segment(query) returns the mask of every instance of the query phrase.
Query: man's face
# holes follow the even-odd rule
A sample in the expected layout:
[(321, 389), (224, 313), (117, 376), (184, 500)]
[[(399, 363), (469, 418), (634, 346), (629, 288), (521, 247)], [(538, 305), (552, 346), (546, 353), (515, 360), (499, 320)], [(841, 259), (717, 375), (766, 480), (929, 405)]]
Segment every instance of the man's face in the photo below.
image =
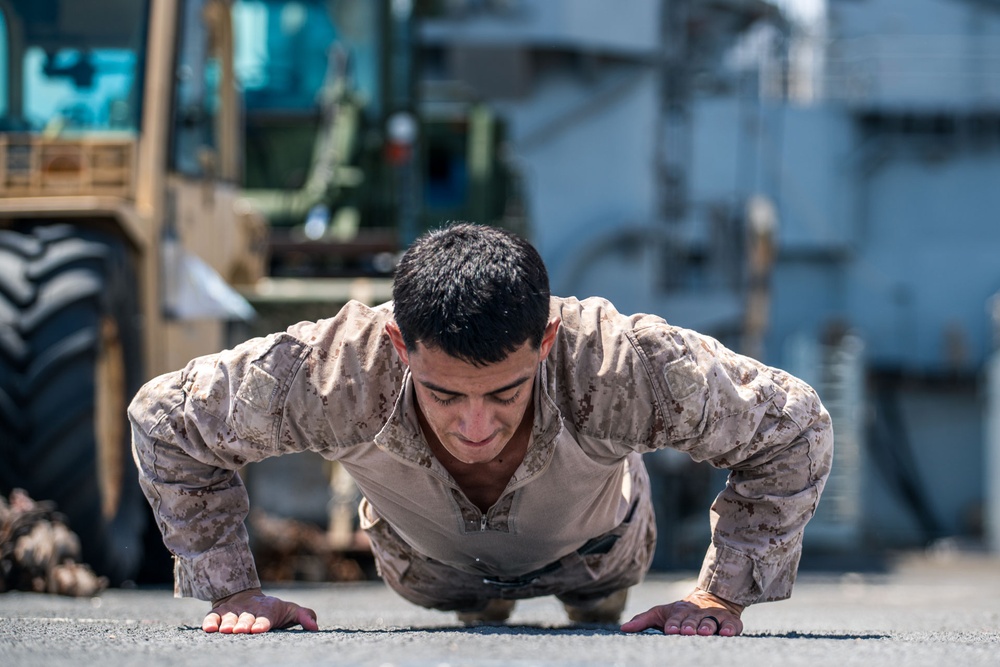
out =
[(551, 349), (559, 322), (555, 320), (548, 325), (539, 349), (534, 349), (528, 341), (500, 362), (484, 366), (477, 366), (451, 356), (435, 348), (429, 348), (418, 342), (415, 350), (408, 351), (394, 323), (387, 328), (397, 352), (410, 369), (415, 389), (417, 404), (426, 424), (449, 453), (464, 464), (491, 462), (511, 440), (531, 404), (534, 379), (538, 366)]

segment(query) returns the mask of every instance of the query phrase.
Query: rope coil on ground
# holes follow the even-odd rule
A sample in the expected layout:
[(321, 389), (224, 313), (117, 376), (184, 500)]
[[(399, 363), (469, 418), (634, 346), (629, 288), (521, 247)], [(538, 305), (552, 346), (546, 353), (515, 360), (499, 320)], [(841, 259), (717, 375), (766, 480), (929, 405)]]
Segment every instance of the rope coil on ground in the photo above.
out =
[(0, 497), (0, 591), (17, 590), (73, 596), (92, 596), (107, 587), (108, 579), (96, 576), (89, 566), (80, 562), (80, 540), (68, 527), (52, 502), (36, 501), (21, 489), (14, 489), (8, 498)]

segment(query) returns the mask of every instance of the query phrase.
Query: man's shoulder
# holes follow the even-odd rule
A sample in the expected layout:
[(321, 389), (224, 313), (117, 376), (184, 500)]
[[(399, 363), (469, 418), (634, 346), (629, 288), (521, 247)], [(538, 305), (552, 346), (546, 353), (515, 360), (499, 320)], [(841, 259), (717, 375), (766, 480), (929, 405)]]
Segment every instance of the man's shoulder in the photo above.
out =
[(564, 338), (591, 342), (585, 343), (581, 351), (598, 343), (602, 346), (620, 344), (629, 344), (627, 336), (629, 332), (652, 326), (669, 326), (662, 317), (646, 313), (622, 314), (611, 301), (601, 297), (588, 297), (582, 300), (575, 297), (551, 297), (550, 317), (558, 317), (561, 321), (560, 332)]
[(326, 433), (330, 427), (328, 446), (339, 446), (371, 440), (382, 427), (394, 408), (404, 374), (404, 367), (394, 350), (384, 327), (393, 317), (390, 303), (373, 307), (352, 300), (330, 318), (293, 325), (282, 335), (310, 348), (295, 382), (291, 383), (288, 404), (298, 418), (297, 429), (305, 431), (307, 420), (312, 420), (314, 432)]
[(319, 391), (328, 393), (338, 391), (357, 392), (357, 386), (362, 384), (378, 393), (380, 385), (394, 386), (400, 382), (403, 369), (384, 327), (392, 318), (391, 303), (373, 307), (352, 300), (330, 318), (298, 323), (289, 327), (279, 338), (285, 339), (284, 345), (303, 345), (310, 351), (305, 366), (306, 383), (316, 385)]
[(391, 302), (376, 306), (372, 306), (353, 300), (347, 303), (336, 313), (329, 317), (311, 321), (303, 321), (288, 327), (285, 333), (308, 346), (330, 350), (346, 347), (368, 346), (372, 343), (386, 342), (385, 326), (392, 318), (392, 309)]
[(552, 301), (552, 316), (559, 317), (561, 324), (556, 344), (546, 363), (548, 391), (558, 405), (563, 416), (577, 433), (599, 439), (622, 443), (648, 442), (655, 438), (661, 420), (657, 412), (653, 388), (642, 353), (635, 347), (635, 332), (656, 323), (661, 326), (667, 326), (663, 319), (649, 315), (623, 315), (606, 299), (595, 297), (584, 299), (554, 297)]

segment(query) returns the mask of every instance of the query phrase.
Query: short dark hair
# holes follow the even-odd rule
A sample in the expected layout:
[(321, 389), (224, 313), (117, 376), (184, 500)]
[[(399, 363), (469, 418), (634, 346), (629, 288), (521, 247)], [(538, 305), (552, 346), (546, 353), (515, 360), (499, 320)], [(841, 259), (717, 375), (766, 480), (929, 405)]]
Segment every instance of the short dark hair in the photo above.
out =
[(484, 365), (501, 361), (527, 341), (538, 350), (549, 318), (550, 292), (547, 271), (537, 250), (523, 238), (500, 228), (464, 223), (456, 223), (427, 233), (416, 240), (399, 261), (393, 284), (394, 316), (408, 350), (414, 350), (417, 342), (473, 364)]

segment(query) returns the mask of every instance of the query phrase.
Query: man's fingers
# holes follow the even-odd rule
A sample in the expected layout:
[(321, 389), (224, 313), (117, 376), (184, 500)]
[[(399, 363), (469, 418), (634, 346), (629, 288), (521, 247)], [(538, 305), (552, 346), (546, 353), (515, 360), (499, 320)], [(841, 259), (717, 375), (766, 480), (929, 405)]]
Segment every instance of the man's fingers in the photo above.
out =
[[(743, 624), (741, 620), (728, 615), (724, 615), (720, 612), (719, 616), (713, 615), (707, 615), (698, 620), (696, 615), (694, 622), (697, 626), (696, 634), (700, 636), (708, 636), (715, 635), (731, 637), (741, 634), (743, 629)], [(682, 634), (694, 634), (689, 632), (683, 631), (686, 625), (682, 627)]]
[(219, 614), (214, 612), (212, 612), (207, 615), (203, 621), (202, 629), (207, 633), (211, 633), (218, 632), (221, 622), (221, 618)]
[(252, 633), (262, 633), (274, 629), (284, 629), (299, 626), (308, 631), (318, 631), (317, 614), (311, 609), (301, 607), (292, 603), (288, 603), (285, 609), (276, 618), (276, 622), (272, 623), (271, 619), (266, 616), (258, 615), (248, 631)]
[[(261, 608), (255, 613), (244, 611), (238, 615), (233, 612), (226, 612), (220, 615), (219, 610), (209, 613), (203, 621), (202, 630), (208, 633), (219, 632), (225, 634), (243, 634), (248, 633), (255, 634), (267, 632), (273, 629), (279, 629), (288, 628), (299, 625), (308, 631), (318, 631), (317, 614), (311, 609), (301, 607), (292, 603), (283, 603), (284, 608), (272, 608), (269, 612)], [(277, 619), (273, 623), (272, 618)]]
[(221, 616), (221, 620), (218, 631), (224, 634), (232, 634), (239, 620), (239, 616), (232, 612), (227, 612)]
[[(250, 632), (256, 620), (256, 616), (249, 612), (244, 612), (239, 615), (238, 619), (232, 628), (232, 633), (237, 634), (245, 634)], [(225, 616), (222, 624), (225, 626)]]
[(291, 603), (286, 603), (286, 605), (282, 610), (280, 616), (276, 617), (276, 622), (273, 627), (276, 629), (284, 629), (299, 626), (308, 631), (314, 631), (318, 630), (317, 617), (314, 610)]
[(202, 629), (206, 632), (218, 632), (228, 634), (264, 633), (272, 630), (288, 628), (300, 625), (306, 630), (313, 631), (318, 630), (316, 611), (274, 597), (265, 595), (256, 587), (214, 601), (214, 609), (203, 619)]
[(697, 634), (698, 628), (700, 623), (699, 619), (688, 617), (680, 624), (680, 634), (689, 636)]
[(661, 627), (665, 634), (673, 634), (707, 636), (715, 635), (728, 636), (736, 636), (742, 632), (743, 626), (741, 621), (720, 610), (715, 614), (708, 614), (703, 610), (687, 610), (682, 613), (676, 611), (666, 618)]
[(257, 616), (250, 627), (248, 631), (253, 634), (263, 633), (268, 631), (272, 628), (270, 619), (264, 616)]
[[(250, 632), (256, 621), (256, 617), (252, 614), (248, 612), (244, 612), (239, 615), (233, 612), (227, 612), (220, 617), (218, 613), (213, 612), (208, 615), (203, 623), (203, 629), (207, 632), (213, 632), (217, 631), (224, 634), (241, 634)], [(216, 623), (215, 619), (220, 619)], [(214, 624), (215, 628), (211, 629)]]
[(715, 616), (705, 616), (700, 622), (697, 627), (697, 634), (704, 636), (714, 635), (721, 629), (721, 623)]
[(662, 629), (663, 625), (661, 611), (663, 607), (656, 607), (645, 612), (640, 613), (622, 625), (620, 629), (624, 632), (641, 632), (647, 629), (652, 628)]
[[(700, 616), (688, 612), (673, 605), (661, 605), (639, 614), (629, 621), (621, 626), (623, 632), (640, 632), (647, 629), (654, 628), (660, 630), (666, 634), (678, 634), (693, 635), (699, 633)], [(714, 634), (716, 628), (712, 625), (710, 634)], [(709, 620), (708, 625), (713, 624)]]
[(741, 634), (743, 629), (743, 622), (739, 619), (727, 619), (722, 622), (719, 628), (718, 634), (721, 636), (736, 636)]
[(299, 607), (296, 614), (296, 624), (301, 625), (302, 628), (307, 631), (318, 631), (318, 626), (316, 612), (311, 609)]
[[(666, 634), (683, 634), (683, 624), (687, 617), (680, 613), (673, 613), (663, 622), (663, 632)], [(693, 634), (693, 631), (686, 633), (689, 634)]]
[(623, 632), (639, 632), (651, 628), (656, 628), (669, 635), (709, 636), (717, 634), (721, 636), (735, 636), (742, 633), (743, 625), (740, 616), (741, 607), (715, 598), (709, 594), (697, 592), (687, 599), (668, 605), (661, 605), (639, 614), (620, 627)]

